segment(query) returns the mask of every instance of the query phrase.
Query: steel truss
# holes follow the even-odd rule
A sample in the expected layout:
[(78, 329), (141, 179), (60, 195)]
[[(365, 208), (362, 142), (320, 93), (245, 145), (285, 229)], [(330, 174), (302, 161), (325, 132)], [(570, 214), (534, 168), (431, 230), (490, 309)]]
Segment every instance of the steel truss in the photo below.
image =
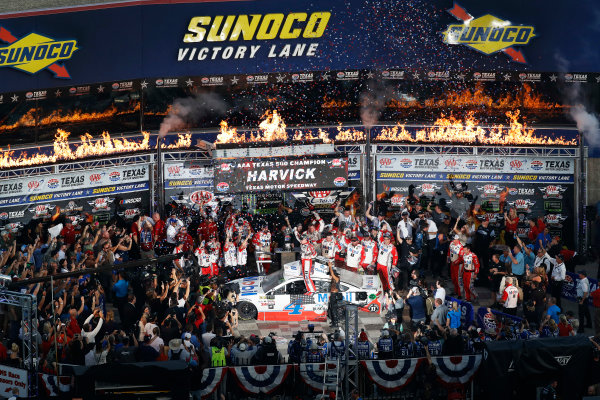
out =
[(28, 372), (28, 393), (29, 397), (37, 398), (38, 393), (37, 375), (38, 359), (38, 349), (37, 345), (38, 341), (37, 310), (37, 298), (32, 295), (0, 289), (0, 304), (20, 307), (22, 315), (21, 325), (23, 356), (24, 365)]
[(163, 152), (163, 162), (176, 161), (194, 161), (198, 160), (205, 161), (212, 161), (213, 159), (212, 152), (209, 150), (186, 150), (188, 151)]
[(383, 143), (374, 145), (374, 154), (417, 154), (458, 155), (499, 156), (523, 156), (546, 157), (579, 157), (579, 149), (575, 147), (526, 147), (512, 146), (508, 147), (490, 146), (426, 145), (411, 144), (391, 143)]
[[(350, 399), (350, 387), (355, 388), (359, 388), (358, 377), (358, 366), (357, 343), (359, 334), (358, 327), (358, 306), (354, 304), (346, 304), (345, 307), (345, 353), (344, 362), (345, 366), (344, 383), (344, 399)], [(351, 353), (353, 356), (353, 360), (350, 360)]]

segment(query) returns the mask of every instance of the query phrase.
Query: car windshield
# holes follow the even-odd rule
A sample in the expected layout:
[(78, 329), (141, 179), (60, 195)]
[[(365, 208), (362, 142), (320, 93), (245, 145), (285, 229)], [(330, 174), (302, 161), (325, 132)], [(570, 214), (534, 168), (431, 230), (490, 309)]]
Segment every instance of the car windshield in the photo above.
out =
[(283, 282), (283, 270), (280, 270), (275, 273), (269, 275), (265, 277), (265, 278), (262, 282), (262, 288), (265, 293), (270, 291), (271, 290), (280, 283)]

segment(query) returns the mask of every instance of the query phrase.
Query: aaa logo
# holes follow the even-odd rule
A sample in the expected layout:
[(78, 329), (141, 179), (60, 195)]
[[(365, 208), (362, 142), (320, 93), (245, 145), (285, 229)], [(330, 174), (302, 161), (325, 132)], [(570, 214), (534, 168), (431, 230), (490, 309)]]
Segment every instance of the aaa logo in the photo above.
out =
[(510, 21), (501, 19), (489, 14), (476, 18), (471, 15), (463, 8), (454, 2), (454, 7), (447, 11), (464, 24), (450, 24), (443, 33), (443, 41), (448, 44), (453, 44), (464, 45), (488, 55), (501, 51), (508, 55), (513, 62), (526, 63), (525, 58), (521, 51), (517, 50), (512, 46), (518, 46), (527, 45), (532, 38), (536, 36), (534, 30), (534, 26), (516, 25), (512, 25)]
[(67, 60), (71, 58), (74, 52), (78, 50), (76, 40), (67, 40), (59, 41), (36, 33), (32, 33), (20, 39), (18, 39), (3, 27), (0, 27), (0, 40), (10, 44), (5, 47), (0, 47), (0, 67), (11, 67), (31, 74), (35, 74), (46, 68), (53, 72), (55, 78), (69, 79), (70, 76), (65, 66), (57, 63), (62, 60)]

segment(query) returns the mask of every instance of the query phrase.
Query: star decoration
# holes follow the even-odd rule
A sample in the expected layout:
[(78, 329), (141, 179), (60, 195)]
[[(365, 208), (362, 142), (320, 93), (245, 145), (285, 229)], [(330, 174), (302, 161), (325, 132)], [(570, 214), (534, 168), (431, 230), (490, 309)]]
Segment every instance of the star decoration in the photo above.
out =
[(239, 79), (235, 76), (231, 79), (231, 84), (235, 84), (234, 85), (238, 83)]
[(600, 76), (598, 76), (595, 78), (597, 83), (600, 83)]
[(97, 88), (98, 93), (103, 93), (104, 91), (104, 87), (105, 86), (101, 85)]
[(456, 74), (456, 78), (459, 80), (460, 80), (464, 81), (466, 76), (464, 75), (466, 74), (461, 73), (457, 75)]
[(504, 80), (507, 81), (509, 81), (511, 78), (511, 74), (507, 73), (502, 76), (504, 76)]
[(189, 79), (185, 81), (187, 86), (190, 87), (193, 85), (193, 80), (191, 78), (187, 78)]
[(419, 79), (420, 78), (420, 74), (418, 72), (414, 72), (413, 74), (413, 78), (415, 79)]
[(15, 94), (11, 97), (12, 101), (13, 102), (17, 102), (18, 100), (18, 96)]
[(4, 103), (3, 102), (3, 95), (0, 95), (0, 104)]
[(279, 73), (276, 77), (277, 82), (280, 83), (284, 81), (284, 76), (280, 74)]
[(372, 79), (374, 77), (374, 73), (370, 71), (367, 73), (367, 78), (370, 79)]
[(329, 80), (330, 76), (327, 72), (322, 75), (322, 80), (327, 81)]
[(554, 74), (550, 76), (550, 80), (553, 82), (556, 82), (557, 80), (557, 76)]
[(148, 84), (145, 80), (141, 82), (141, 87), (142, 89), (146, 89), (148, 86)]
[(55, 92), (55, 97), (60, 97), (62, 93), (58, 88)]

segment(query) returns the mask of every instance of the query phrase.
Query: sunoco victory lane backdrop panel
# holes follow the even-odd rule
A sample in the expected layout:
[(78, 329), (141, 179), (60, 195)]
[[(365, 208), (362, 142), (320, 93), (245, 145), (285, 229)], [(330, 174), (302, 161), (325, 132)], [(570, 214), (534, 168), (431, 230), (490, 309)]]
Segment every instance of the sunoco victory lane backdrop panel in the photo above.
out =
[(0, 225), (4, 226), (9, 225), (9, 229), (17, 228), (13, 224), (24, 224), (33, 219), (43, 219), (52, 217), (60, 210), (64, 211), (69, 218), (76, 222), (83, 218), (85, 211), (95, 217), (117, 214), (125, 218), (131, 218), (149, 209), (149, 170), (147, 165), (135, 165), (110, 169), (81, 171), (16, 179), (3, 180), (0, 184), (0, 205), (2, 209), (0, 216)]
[[(460, 156), (452, 156), (378, 155), (377, 160), (377, 192), (380, 196), (384, 194), (392, 211), (399, 211), (403, 206), (412, 186), (415, 195), (421, 197), (424, 205), (431, 201), (438, 203), (442, 200), (451, 208), (452, 200), (447, 196), (444, 186), (451, 187), (451, 180), (455, 185), (460, 184), (474, 197), (484, 213), (479, 218), (489, 218), (493, 225), (503, 226), (503, 215), (500, 211), (501, 202), (505, 202), (505, 212), (510, 206), (515, 208), (521, 221), (518, 228), (518, 235), (524, 239), (529, 231), (528, 218), (541, 216), (553, 235), (559, 235), (567, 245), (572, 245), (574, 238), (574, 188), (573, 173), (574, 159), (562, 159), (558, 161), (550, 159), (517, 157), (507, 158)], [(429, 168), (427, 172), (422, 171)]]
[(214, 184), (217, 194), (223, 194), (274, 191), (298, 191), (343, 188), (348, 187), (348, 160), (344, 157), (322, 156), (318, 157), (299, 157), (222, 160), (215, 166), (214, 175)]
[(423, 71), (430, 77), (444, 78), (449, 70), (500, 71), (558, 71), (557, 56), (567, 61), (569, 72), (596, 72), (600, 64), (595, 46), (600, 36), (595, 18), (598, 4), (593, 0), (579, 0), (576, 8), (569, 1), (517, 0), (490, 1), (462, 0), (459, 5), (450, 0), (355, 0), (293, 1), (262, 0), (258, 1), (219, 1), (188, 4), (154, 4), (95, 9), (22, 17), (7, 16), (1, 18), (0, 79), (4, 91), (26, 90), (62, 86), (66, 78), (73, 85), (141, 78), (159, 78), (204, 75), (249, 74), (239, 78), (254, 83), (264, 81), (260, 73), (341, 70), (337, 79), (353, 79), (360, 69), (392, 70), (396, 68)]

